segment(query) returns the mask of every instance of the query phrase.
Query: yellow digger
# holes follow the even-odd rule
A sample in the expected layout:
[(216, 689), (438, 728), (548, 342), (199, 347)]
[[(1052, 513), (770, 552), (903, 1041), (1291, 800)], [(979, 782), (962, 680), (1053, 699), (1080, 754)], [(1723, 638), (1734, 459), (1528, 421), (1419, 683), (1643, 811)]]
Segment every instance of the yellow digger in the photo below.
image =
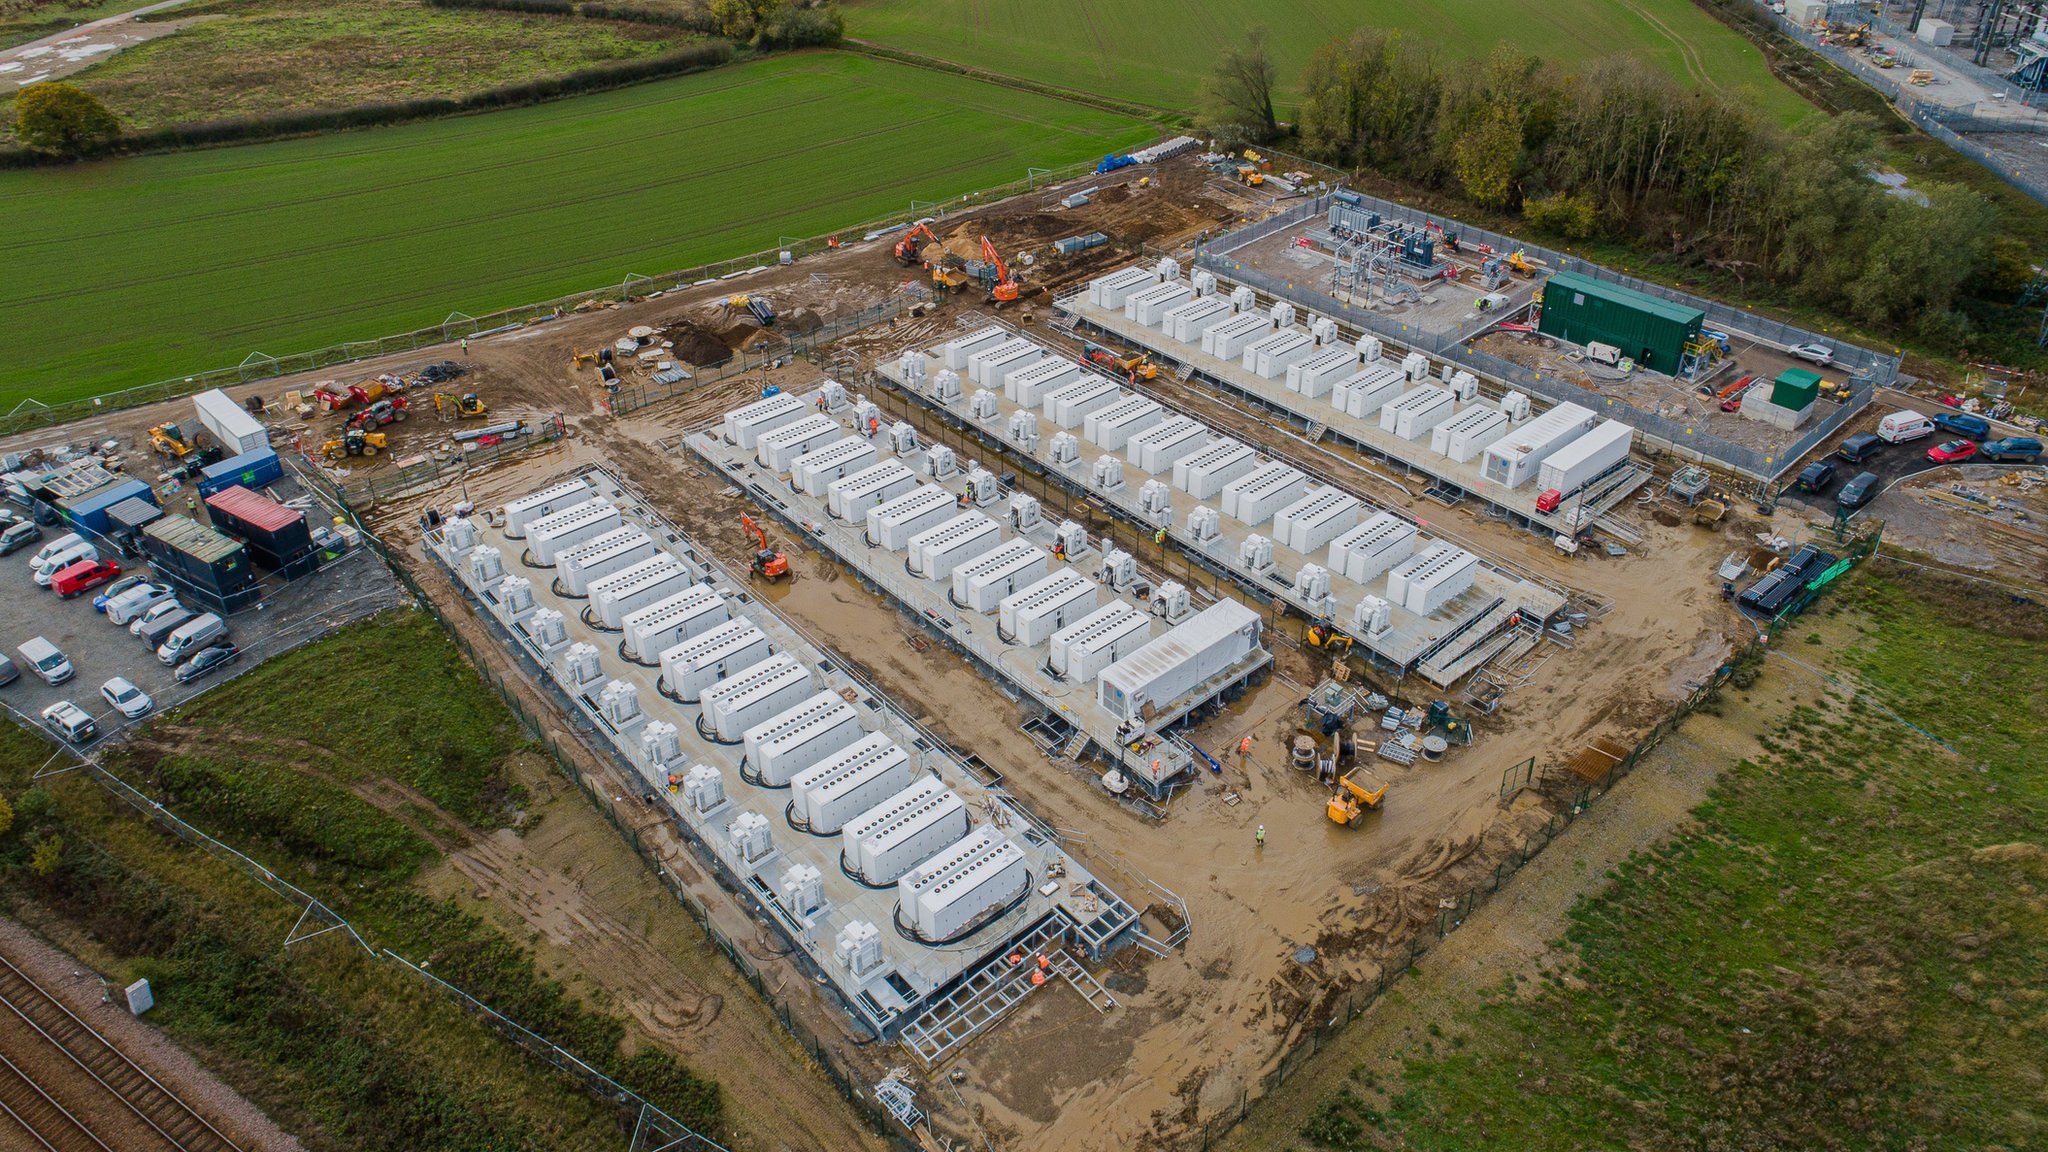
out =
[(166, 423), (149, 428), (149, 434), (153, 450), (159, 454), (172, 459), (181, 459), (196, 449), (192, 442), (186, 438), (181, 429), (175, 423)]
[(347, 429), (342, 436), (325, 442), (322, 447), (322, 456), (330, 460), (338, 460), (348, 457), (373, 457), (388, 448), (388, 435), (383, 432), (369, 432), (357, 427)]
[(1380, 807), (1389, 786), (1374, 776), (1362, 765), (1353, 768), (1337, 780), (1336, 789), (1326, 804), (1326, 815), (1332, 822), (1346, 826), (1356, 826), (1362, 819), (1365, 812)]
[(1308, 647), (1323, 650), (1335, 657), (1341, 657), (1348, 654), (1354, 643), (1353, 638), (1338, 631), (1330, 625), (1321, 622), (1317, 622), (1310, 625), (1304, 634), (1304, 640)]
[(436, 411), (445, 420), (451, 415), (458, 419), (484, 418), (490, 410), (477, 393), (471, 392), (458, 396), (442, 393), (435, 394), (433, 399)]

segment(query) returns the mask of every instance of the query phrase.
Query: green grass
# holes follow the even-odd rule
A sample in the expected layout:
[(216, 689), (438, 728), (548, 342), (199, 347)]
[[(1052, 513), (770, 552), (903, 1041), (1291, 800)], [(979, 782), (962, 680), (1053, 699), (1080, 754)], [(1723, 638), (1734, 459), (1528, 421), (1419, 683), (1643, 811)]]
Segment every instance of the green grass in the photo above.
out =
[(0, 50), (67, 30), (78, 25), (145, 6), (155, 0), (0, 0)]
[[(454, 98), (501, 85), (560, 75), (602, 63), (651, 56), (702, 38), (660, 26), (486, 11), (436, 9), (412, 0), (204, 0), (163, 13), (161, 19), (207, 17), (173, 34), (127, 49), (71, 77), (69, 81), (101, 98), (129, 131), (257, 115), (436, 97)], [(10, 101), (0, 105), (0, 117), (12, 121)]]
[[(150, 978), (159, 1002), (151, 1018), (318, 1152), (391, 1147), (433, 1152), (607, 1152), (624, 1144), (616, 1111), (523, 1055), (398, 964), (375, 960), (339, 932), (279, 950), (298, 910), (209, 855), (158, 832), (78, 772), (32, 784), (49, 747), (17, 725), (0, 725), (0, 793), (13, 805), (12, 827), (0, 820), (0, 905), (123, 979)], [(353, 626), (229, 682), (191, 706), (154, 719), (135, 741), (109, 750), (108, 767), (348, 917), (375, 945), (391, 947), (643, 1092), (700, 1129), (718, 1123), (719, 1088), (653, 1045), (626, 1056), (624, 1020), (586, 1004), (541, 972), (523, 943), (415, 885), (418, 870), (441, 857), (440, 842), (520, 828), (524, 801), (510, 757), (533, 757), (511, 716), (427, 615), (401, 610)], [(55, 867), (35, 868), (39, 847), (51, 845)]]
[[(1326, 1098), (1300, 1134), (1321, 1147), (1522, 1148), (1868, 1149), (2041, 1147), (2048, 1138), (2048, 994), (2038, 979), (2048, 962), (2048, 786), (2038, 755), (2048, 736), (2048, 624), (2039, 608), (1953, 586), (1910, 584), (1867, 572), (1847, 586), (1838, 622), (1807, 625), (1846, 644), (1832, 666), (1865, 694), (1823, 685), (1811, 674), (1774, 659), (1750, 693), (1792, 694), (1804, 702), (1763, 743), (1767, 755), (1731, 770), (1696, 814), (1696, 828), (1617, 869), (1612, 886), (1573, 911), (1565, 939), (1575, 961), (1563, 972), (1504, 987), (1490, 1002), (1460, 1011), (1457, 1025), (1405, 1052), (1401, 1082), (1385, 1092), (1368, 1077)], [(1827, 661), (1829, 645), (1798, 643), (1798, 659)], [(1953, 755), (1899, 718), (1952, 743)]]
[(837, 53), (805, 53), (523, 109), (295, 141), (0, 174), (0, 211), (10, 223), (0, 247), (0, 347), (0, 411), (31, 395), (47, 404), (237, 362), (253, 352), (286, 353), (435, 324), (456, 310), (475, 314), (772, 246), (778, 236), (818, 234), (890, 211), (1022, 177), (1027, 165), (1053, 166), (1142, 142), (1152, 131), (1132, 120), (953, 76)]
[(850, 37), (1075, 89), (1183, 111), (1197, 108), (1199, 86), (1223, 47), (1251, 26), (1266, 25), (1283, 89), (1293, 84), (1305, 59), (1322, 43), (1366, 26), (1394, 29), (1455, 59), (1476, 60), (1504, 41), (1559, 65), (1623, 54), (1638, 54), (1683, 80), (1742, 94), (1771, 116), (1786, 120), (1807, 114), (1813, 109), (1773, 77), (1759, 51), (1686, 0), (1505, 0), (1450, 0), (1432, 5), (1397, 0), (1314, 0), (1305, 4), (1258, 0), (918, 0), (853, 0), (846, 6)]

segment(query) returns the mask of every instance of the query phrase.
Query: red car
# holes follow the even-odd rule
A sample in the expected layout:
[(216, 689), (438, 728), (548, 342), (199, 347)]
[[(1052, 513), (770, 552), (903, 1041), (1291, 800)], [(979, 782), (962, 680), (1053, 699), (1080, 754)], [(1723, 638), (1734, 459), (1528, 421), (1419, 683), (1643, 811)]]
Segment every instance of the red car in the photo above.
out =
[(1974, 442), (1963, 438), (1944, 442), (1929, 450), (1927, 455), (1930, 460), (1942, 464), (1959, 462), (1968, 459), (1977, 453), (1978, 445)]
[(76, 562), (54, 574), (51, 580), (51, 587), (62, 599), (70, 599), (117, 578), (122, 570), (118, 563), (108, 560)]

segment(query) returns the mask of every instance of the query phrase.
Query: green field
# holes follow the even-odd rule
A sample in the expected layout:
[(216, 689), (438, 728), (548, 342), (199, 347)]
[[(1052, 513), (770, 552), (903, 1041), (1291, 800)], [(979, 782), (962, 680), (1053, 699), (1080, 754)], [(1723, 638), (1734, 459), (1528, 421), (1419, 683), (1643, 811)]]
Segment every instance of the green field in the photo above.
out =
[(146, 6), (155, 0), (0, 0), (0, 48), (10, 47), (69, 29), (78, 25)]
[[(1799, 700), (1789, 719), (1762, 736), (1763, 753), (1724, 773), (1690, 830), (1613, 870), (1610, 888), (1574, 909), (1565, 936), (1566, 961), (1548, 972), (1509, 972), (1488, 1003), (1464, 1006), (1399, 1052), (1393, 1078), (1361, 1068), (1306, 1121), (1298, 1135), (1323, 1148), (1495, 1149), (2018, 1149), (2048, 1142), (2048, 996), (2039, 979), (2048, 960), (2048, 789), (2039, 754), (2048, 736), (2048, 614), (1996, 589), (1923, 581), (1882, 564), (1846, 584), (1839, 607), (1786, 633), (1744, 697)], [(1572, 853), (1569, 835), (1546, 851)], [(1832, 685), (1800, 664), (1831, 670)]]
[(952, 76), (836, 53), (807, 53), (518, 110), (261, 145), (0, 174), (0, 212), (10, 221), (0, 259), (0, 411), (29, 396), (51, 403), (241, 361), (252, 352), (287, 353), (439, 323), (455, 309), (475, 314), (772, 246), (780, 235), (813, 235), (897, 209), (1022, 177), (1027, 165), (1051, 167), (1143, 141), (1153, 130), (1126, 118)]
[(1315, 0), (1285, 4), (1270, 0), (855, 0), (847, 4), (848, 36), (998, 72), (1171, 109), (1196, 109), (1198, 87), (1222, 48), (1251, 26), (1266, 25), (1285, 89), (1315, 47), (1365, 26), (1397, 30), (1456, 59), (1480, 59), (1504, 41), (1550, 61), (1566, 64), (1625, 54), (1640, 55), (1684, 80), (1745, 95), (1774, 117), (1802, 115), (1812, 109), (1772, 77), (1761, 52), (1687, 0), (1503, 0), (1450, 0), (1426, 5), (1394, 0)]

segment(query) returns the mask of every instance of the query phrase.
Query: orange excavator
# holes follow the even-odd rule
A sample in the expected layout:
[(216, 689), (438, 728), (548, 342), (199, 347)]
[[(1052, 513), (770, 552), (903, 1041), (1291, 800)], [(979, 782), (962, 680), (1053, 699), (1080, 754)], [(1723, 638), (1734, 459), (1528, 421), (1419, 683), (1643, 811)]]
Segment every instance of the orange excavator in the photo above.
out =
[(1020, 295), (1020, 288), (1015, 278), (1006, 267), (994, 245), (987, 237), (983, 235), (981, 243), (984, 260), (995, 268), (996, 280), (991, 288), (986, 302), (999, 308), (1004, 304), (1016, 301)]
[(764, 530), (748, 513), (742, 513), (741, 524), (743, 531), (756, 547), (756, 553), (751, 564), (754, 575), (771, 582), (786, 579), (792, 574), (786, 555), (770, 547)]
[(894, 247), (894, 255), (899, 264), (908, 267), (917, 266), (921, 261), (921, 252), (922, 246), (918, 241), (921, 236), (930, 245), (941, 245), (941, 241), (924, 222), (919, 222), (912, 227)]

